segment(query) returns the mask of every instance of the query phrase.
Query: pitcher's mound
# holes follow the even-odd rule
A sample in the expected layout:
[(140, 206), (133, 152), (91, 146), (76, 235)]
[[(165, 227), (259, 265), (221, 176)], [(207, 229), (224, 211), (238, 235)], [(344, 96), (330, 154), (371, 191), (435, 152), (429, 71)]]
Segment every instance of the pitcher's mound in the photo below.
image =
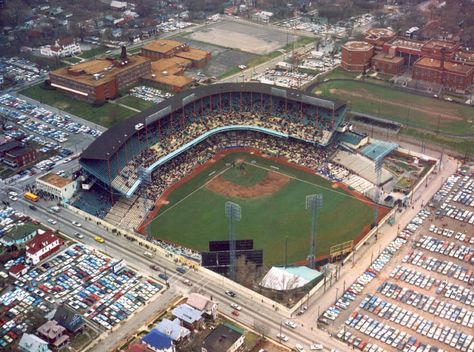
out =
[(207, 189), (215, 193), (223, 195), (227, 197), (247, 198), (253, 198), (273, 194), (281, 189), (289, 182), (290, 178), (285, 175), (270, 171), (263, 180), (251, 186), (246, 186), (237, 184), (224, 179), (222, 176), (218, 176), (206, 185)]

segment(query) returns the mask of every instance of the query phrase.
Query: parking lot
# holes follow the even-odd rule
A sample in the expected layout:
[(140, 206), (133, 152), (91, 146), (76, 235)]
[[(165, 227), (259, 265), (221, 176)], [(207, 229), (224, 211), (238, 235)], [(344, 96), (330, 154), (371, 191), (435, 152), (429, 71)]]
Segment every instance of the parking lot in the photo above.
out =
[[(80, 313), (91, 323), (101, 330), (108, 330), (127, 318), (141, 307), (163, 288), (160, 284), (150, 279), (140, 277), (137, 273), (126, 267), (122, 261), (111, 258), (82, 244), (74, 244), (36, 267), (29, 268), (28, 272), (16, 280), (7, 291), (0, 296), (0, 305), (3, 309), (0, 318), (2, 329), (0, 333), (0, 347), (6, 347), (25, 332), (35, 331), (39, 323), (45, 322), (44, 316), (55, 309), (58, 304), (65, 303)], [(6, 264), (5, 269), (17, 263), (24, 262), (21, 257)]]
[(164, 100), (172, 96), (174, 94), (167, 92), (165, 92), (155, 88), (144, 86), (137, 86), (130, 89), (129, 93), (130, 95), (144, 100), (149, 101), (156, 103), (159, 103)]
[(375, 260), (365, 273), (338, 298), (334, 305), (324, 312), (318, 322), (331, 333), (355, 348), (365, 351), (399, 350), (408, 351), (474, 351), (474, 291), (472, 287), (474, 283), (474, 241), (473, 208), (474, 204), (472, 196), (474, 177), (457, 174), (448, 178), (433, 198), (417, 215), (406, 228), (400, 231), (398, 236)]
[(15, 57), (8, 58), (3, 56), (0, 60), (0, 75), (4, 77), (5, 82), (4, 85), (10, 87), (7, 89), (12, 89), (21, 84), (34, 81), (47, 75), (48, 71), (40, 68), (37, 65), (26, 59)]

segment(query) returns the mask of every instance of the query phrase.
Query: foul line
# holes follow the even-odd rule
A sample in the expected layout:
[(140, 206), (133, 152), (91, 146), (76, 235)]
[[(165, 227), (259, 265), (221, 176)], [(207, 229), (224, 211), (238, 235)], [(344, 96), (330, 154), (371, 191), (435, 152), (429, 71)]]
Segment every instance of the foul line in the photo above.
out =
[[(217, 174), (212, 177), (202, 185), (184, 197), (174, 204), (158, 215), (151, 220), (145, 225), (143, 226), (148, 226), (149, 224), (168, 212), (185, 200), (204, 187), (209, 183), (231, 168), (232, 167), (227, 167)], [(202, 171), (205, 172), (205, 171), (206, 170)]]
[[(378, 204), (370, 200), (362, 199), (356, 197), (352, 195), (345, 192), (338, 191), (332, 188), (330, 188), (316, 184), (306, 180), (300, 179), (294, 176), (272, 169), (266, 168), (266, 167), (255, 164), (251, 164), (245, 161), (244, 163), (249, 164), (247, 165), (252, 166), (260, 168), (268, 171), (277, 173), (281, 175), (286, 176), (295, 180), (320, 188), (324, 189), (328, 191), (336, 193), (340, 195), (352, 198), (357, 200), (361, 202), (370, 204), (374, 206)], [(324, 179), (323, 177), (318, 174), (315, 174), (315, 175)]]

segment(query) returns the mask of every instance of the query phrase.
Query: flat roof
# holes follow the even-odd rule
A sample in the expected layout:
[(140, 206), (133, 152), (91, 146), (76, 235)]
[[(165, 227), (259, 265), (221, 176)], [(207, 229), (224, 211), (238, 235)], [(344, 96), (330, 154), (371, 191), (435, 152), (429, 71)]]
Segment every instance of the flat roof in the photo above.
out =
[[(197, 87), (188, 89), (173, 96), (157, 104), (152, 107), (114, 125), (93, 141), (81, 154), (81, 159), (100, 160), (109, 160), (120, 148), (127, 140), (137, 133), (135, 126), (140, 123), (146, 125), (146, 119), (155, 114), (166, 116), (180, 109), (185, 105), (209, 96), (220, 93), (225, 94), (243, 92), (251, 92), (259, 94), (275, 95), (279, 95), (293, 101), (302, 102), (315, 106), (323, 106), (327, 105), (326, 109), (332, 109), (337, 110), (345, 106), (343, 102), (335, 99), (323, 98), (316, 96), (315, 94), (289, 88), (277, 88), (271, 85), (254, 82), (249, 82), (245, 83), (223, 83)], [(162, 115), (160, 111), (169, 111)]]
[[(469, 74), (470, 70), (474, 70), (474, 67), (469, 65), (464, 65), (459, 63), (447, 61), (444, 62), (444, 67), (446, 71), (458, 73), (463, 74)], [(430, 68), (441, 68), (441, 61), (436, 59), (426, 58), (422, 58), (416, 62), (415, 61), (415, 65), (420, 66), (422, 66)]]
[(179, 88), (182, 88), (193, 82), (193, 78), (187, 76), (181, 75), (177, 75), (169, 73), (165, 75), (161, 73), (155, 73), (147, 75), (143, 78), (143, 79), (172, 86)]
[(392, 30), (388, 28), (372, 28), (368, 30), (367, 30), (365, 34), (370, 37), (371, 36), (379, 38), (390, 37), (395, 36), (395, 32)]
[(181, 47), (185, 47), (188, 46), (184, 43), (178, 41), (172, 40), (163, 39), (159, 40), (153, 41), (143, 46), (142, 49), (143, 49), (164, 54), (174, 49)]
[(231, 326), (221, 324), (216, 327), (204, 340), (201, 346), (206, 349), (207, 352), (218, 352), (227, 351), (242, 335), (242, 333), (230, 327)]
[(422, 42), (404, 38), (398, 38), (398, 37), (393, 39), (393, 40), (389, 42), (390, 45), (405, 48), (417, 50), (421, 50), (421, 47), (425, 44)]
[(159, 73), (166, 71), (170, 74), (174, 74), (182, 71), (184, 67), (191, 65), (191, 61), (184, 58), (176, 57), (168, 58), (158, 60), (151, 63), (151, 68), (154, 74)]
[(392, 56), (382, 52), (373, 57), (372, 60), (376, 60), (393, 63), (398, 64), (404, 61), (404, 58), (400, 56)]
[(44, 182), (54, 186), (58, 188), (62, 188), (74, 181), (64, 177), (62, 177), (53, 173), (49, 173), (37, 178), (40, 180)]
[(349, 50), (356, 51), (367, 51), (373, 48), (373, 45), (370, 44), (366, 42), (360, 41), (351, 41), (347, 42), (342, 46)]
[(459, 45), (459, 44), (449, 41), (437, 39), (431, 39), (423, 45), (423, 49), (438, 49), (445, 48), (448, 50), (453, 51), (457, 49)]
[(193, 48), (190, 47), (189, 50), (179, 52), (175, 56), (191, 60), (202, 60), (207, 58), (209, 54), (209, 52), (204, 50)]
[[(124, 66), (118, 66), (114, 65), (113, 60), (107, 59), (96, 59), (88, 62), (82, 63), (68, 67), (61, 68), (57, 70), (50, 72), (50, 75), (59, 76), (69, 80), (76, 81), (91, 86), (97, 86), (110, 81), (114, 79), (117, 74), (128, 70), (136, 66), (145, 62), (150, 61), (148, 58), (137, 55), (130, 55), (128, 58), (128, 63)], [(93, 74), (100, 74), (104, 76), (97, 79), (94, 78)]]

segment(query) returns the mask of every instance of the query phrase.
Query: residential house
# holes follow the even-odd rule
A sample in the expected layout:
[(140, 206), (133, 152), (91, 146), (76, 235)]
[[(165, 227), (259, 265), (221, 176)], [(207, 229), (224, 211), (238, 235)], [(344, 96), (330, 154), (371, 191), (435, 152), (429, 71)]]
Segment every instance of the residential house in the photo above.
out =
[(244, 348), (244, 336), (242, 332), (231, 326), (226, 324), (221, 324), (214, 329), (204, 340), (201, 348), (201, 352), (231, 352), (242, 351)]
[(192, 307), (187, 304), (182, 304), (172, 309), (172, 315), (177, 318), (182, 322), (185, 327), (191, 330), (198, 329), (201, 327), (203, 320), (202, 316), (202, 312)]
[(55, 320), (51, 320), (46, 322), (37, 329), (37, 333), (39, 337), (44, 338), (49, 344), (53, 349), (58, 349), (66, 345), (69, 341), (69, 337), (66, 333), (66, 329), (62, 326), (58, 324)]
[(63, 304), (61, 304), (57, 309), (54, 315), (54, 320), (58, 322), (58, 324), (62, 326), (67, 330), (69, 334), (76, 334), (82, 330), (85, 324), (85, 322), (82, 316), (74, 311), (73, 309)]
[(64, 241), (59, 238), (53, 232), (48, 230), (47, 232), (42, 231), (38, 231), (38, 234), (30, 241), (26, 245), (26, 261), (31, 263), (35, 265), (52, 254), (59, 250)]
[(196, 293), (191, 293), (188, 298), (186, 303), (190, 306), (200, 311), (209, 318), (215, 319), (217, 316), (217, 303), (211, 300), (203, 295)]
[(178, 345), (188, 340), (191, 334), (190, 330), (181, 325), (180, 319), (173, 319), (175, 320), (164, 319), (160, 322), (158, 324), (155, 329), (162, 333), (167, 335), (172, 339), (175, 345)]
[(18, 347), (18, 349), (22, 352), (51, 352), (51, 351), (48, 346), (48, 343), (35, 335), (31, 334), (26, 334), (25, 332), (20, 340)]
[(153, 329), (146, 335), (142, 339), (142, 343), (146, 345), (150, 350), (157, 352), (175, 352), (176, 350), (172, 339), (167, 335), (162, 333), (155, 329)]

